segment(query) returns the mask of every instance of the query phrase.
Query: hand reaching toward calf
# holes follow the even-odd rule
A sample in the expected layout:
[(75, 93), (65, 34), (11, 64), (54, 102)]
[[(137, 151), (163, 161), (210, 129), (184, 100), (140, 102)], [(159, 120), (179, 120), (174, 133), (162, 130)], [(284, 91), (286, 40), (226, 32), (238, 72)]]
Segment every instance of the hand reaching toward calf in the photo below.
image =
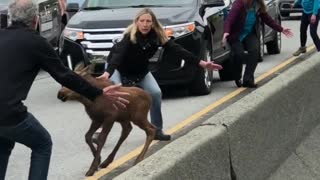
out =
[(131, 95), (128, 93), (119, 91), (119, 89), (121, 86), (121, 84), (116, 84), (118, 85), (112, 85), (107, 87), (103, 89), (103, 94), (112, 101), (113, 105), (116, 110), (121, 109), (125, 109), (129, 102), (126, 98), (127, 97)]
[(203, 68), (217, 71), (222, 69), (223, 67), (220, 65), (210, 61), (210, 62), (205, 61), (201, 60), (200, 59), (199, 65)]

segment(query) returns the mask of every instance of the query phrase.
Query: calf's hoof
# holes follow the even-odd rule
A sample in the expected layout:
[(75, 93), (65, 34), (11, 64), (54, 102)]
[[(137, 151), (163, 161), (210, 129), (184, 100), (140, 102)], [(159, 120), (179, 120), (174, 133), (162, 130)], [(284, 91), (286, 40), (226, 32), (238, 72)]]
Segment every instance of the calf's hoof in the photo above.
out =
[(92, 176), (95, 172), (95, 170), (89, 169), (85, 175), (86, 176)]

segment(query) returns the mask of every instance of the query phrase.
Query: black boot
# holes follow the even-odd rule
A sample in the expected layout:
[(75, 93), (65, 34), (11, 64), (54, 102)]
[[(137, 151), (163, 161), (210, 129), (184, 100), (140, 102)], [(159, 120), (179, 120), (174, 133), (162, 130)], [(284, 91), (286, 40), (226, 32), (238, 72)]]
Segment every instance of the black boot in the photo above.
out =
[(162, 130), (157, 130), (155, 135), (154, 140), (167, 141), (171, 140), (171, 136), (169, 135), (164, 134)]
[(242, 82), (240, 78), (239, 80), (235, 80), (235, 83), (237, 87), (242, 87)]
[(252, 88), (256, 88), (259, 86), (253, 82), (243, 82), (243, 87)]

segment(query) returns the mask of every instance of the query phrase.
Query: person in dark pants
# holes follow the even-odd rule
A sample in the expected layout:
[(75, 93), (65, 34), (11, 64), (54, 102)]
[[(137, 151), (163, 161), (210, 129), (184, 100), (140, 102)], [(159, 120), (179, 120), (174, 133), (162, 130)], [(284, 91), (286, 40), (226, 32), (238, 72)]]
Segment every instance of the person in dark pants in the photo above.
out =
[(298, 0), (292, 5), (293, 9), (295, 7), (302, 6), (303, 10), (302, 17), (301, 15), (300, 34), (300, 45), (299, 49), (295, 52), (293, 54), (294, 56), (298, 56), (302, 53), (306, 52), (307, 32), (308, 27), (310, 24), (310, 34), (317, 49), (317, 51), (320, 51), (320, 42), (319, 37), (317, 33), (317, 29), (319, 21), (319, 5), (320, 1), (318, 0)]
[(151, 121), (158, 129), (155, 138), (157, 140), (170, 140), (170, 135), (164, 134), (162, 130), (163, 124), (161, 109), (162, 93), (158, 84), (148, 68), (150, 58), (157, 52), (158, 48), (162, 46), (167, 51), (171, 51), (184, 60), (192, 65), (214, 70), (218, 70), (222, 68), (221, 66), (212, 62), (208, 62), (201, 60), (190, 52), (186, 50), (179, 45), (168, 39), (166, 34), (162, 26), (154, 14), (150, 9), (145, 8), (138, 12), (132, 24), (128, 26), (123, 39), (113, 47), (107, 61), (106, 71), (100, 78), (109, 78), (115, 82), (133, 82), (141, 87), (151, 95), (152, 99), (152, 104), (150, 112), (151, 117)]
[[(222, 44), (226, 44), (227, 41), (230, 45), (233, 56), (234, 66), (234, 76), (235, 82), (238, 87), (246, 87), (253, 88), (258, 87), (254, 80), (254, 73), (258, 63), (259, 58), (259, 33), (259, 20), (266, 24), (275, 30), (282, 33), (288, 37), (290, 37), (293, 35), (290, 29), (286, 29), (277, 24), (266, 12), (266, 5), (264, 4), (264, 0), (235, 0), (225, 22), (224, 27), (224, 34), (222, 40)], [(247, 63), (246, 64), (245, 72), (243, 78), (243, 83), (241, 80), (242, 74), (243, 62)], [(246, 49), (247, 53), (244, 53)]]
[[(115, 85), (110, 88), (100, 89), (93, 87), (79, 76), (64, 66), (54, 50), (46, 40), (38, 34), (35, 30), (38, 25), (37, 6), (30, 0), (15, 0), (9, 7), (12, 24), (10, 27), (0, 30), (0, 52), (1, 56), (0, 63), (0, 80), (1, 84), (0, 89), (0, 180), (4, 180), (11, 152), (16, 142), (20, 143), (28, 147), (32, 150), (29, 174), (29, 180), (47, 180), (52, 147), (52, 141), (49, 133), (32, 114), (27, 111), (27, 107), (23, 103), (27, 96), (33, 82), (40, 69), (47, 71), (57, 82), (83, 95), (94, 102), (97, 96), (104, 95), (106, 99), (115, 105), (115, 109), (123, 107), (124, 109), (128, 101), (120, 96), (126, 96), (129, 94), (118, 92), (119, 85)], [(25, 179), (24, 176), (19, 179)]]

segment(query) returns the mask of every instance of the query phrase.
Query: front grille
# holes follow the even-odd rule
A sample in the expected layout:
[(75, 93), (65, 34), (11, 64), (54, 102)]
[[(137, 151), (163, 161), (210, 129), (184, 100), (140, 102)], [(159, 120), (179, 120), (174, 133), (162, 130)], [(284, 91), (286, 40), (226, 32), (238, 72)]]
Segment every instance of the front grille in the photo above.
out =
[(123, 34), (123, 33), (125, 29), (109, 29), (93, 30), (85, 29), (83, 30), (84, 36), (84, 40), (80, 41), (81, 44), (84, 48), (87, 54), (92, 57), (99, 56), (108, 56), (110, 52), (110, 50), (114, 44), (116, 39), (122, 38)]

